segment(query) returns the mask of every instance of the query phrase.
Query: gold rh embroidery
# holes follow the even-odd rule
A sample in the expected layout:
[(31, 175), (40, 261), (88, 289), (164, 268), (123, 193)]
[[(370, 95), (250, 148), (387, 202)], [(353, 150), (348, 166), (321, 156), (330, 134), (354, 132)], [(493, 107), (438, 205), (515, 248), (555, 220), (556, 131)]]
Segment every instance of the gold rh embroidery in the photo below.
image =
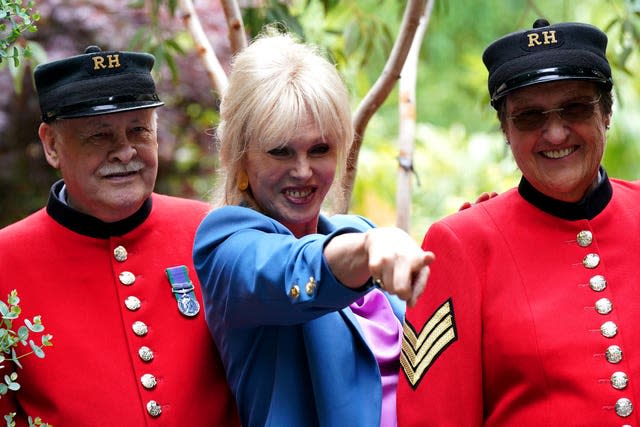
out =
[(400, 358), (400, 362), (404, 372), (411, 386), (415, 389), (418, 383), (437, 357), (453, 342), (458, 339), (453, 311), (452, 299), (449, 299), (437, 309), (424, 325), (420, 333), (416, 336), (415, 329), (407, 319), (403, 326), (403, 335), (402, 352)]
[(105, 57), (99, 55), (91, 57), (93, 61), (93, 69), (96, 70), (110, 68), (120, 68), (121, 65), (119, 61), (119, 54), (108, 54), (106, 56), (107, 64), (105, 64)]

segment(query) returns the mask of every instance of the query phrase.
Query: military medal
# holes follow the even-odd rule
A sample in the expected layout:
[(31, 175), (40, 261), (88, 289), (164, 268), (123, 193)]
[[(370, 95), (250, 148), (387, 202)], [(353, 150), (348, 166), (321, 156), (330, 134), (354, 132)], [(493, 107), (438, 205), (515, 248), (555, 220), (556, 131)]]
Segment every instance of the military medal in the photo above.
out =
[(192, 317), (198, 314), (200, 307), (195, 295), (194, 286), (188, 276), (188, 271), (186, 266), (182, 265), (180, 266), (170, 267), (166, 269), (167, 275), (177, 302), (178, 309), (184, 316)]

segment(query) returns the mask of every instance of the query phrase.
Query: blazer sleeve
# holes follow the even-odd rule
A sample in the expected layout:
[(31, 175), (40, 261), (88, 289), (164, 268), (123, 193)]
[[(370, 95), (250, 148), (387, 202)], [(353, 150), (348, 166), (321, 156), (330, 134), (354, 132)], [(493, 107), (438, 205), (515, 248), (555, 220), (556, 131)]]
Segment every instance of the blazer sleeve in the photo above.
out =
[(288, 325), (302, 323), (348, 305), (368, 291), (367, 286), (355, 291), (341, 284), (334, 276), (323, 254), (324, 245), (336, 235), (349, 232), (361, 232), (371, 227), (369, 223), (356, 217), (350, 221), (343, 218), (335, 222), (341, 224), (328, 235), (314, 234), (298, 239), (279, 223), (251, 209), (240, 207), (224, 207), (213, 211), (204, 219), (197, 231), (194, 243), (194, 264), (201, 283), (209, 321), (219, 323), (231, 328), (239, 328), (270, 325)]
[(483, 409), (482, 395), (481, 312), (481, 295), (482, 273), (475, 265), (473, 255), (469, 253), (470, 245), (465, 242), (445, 223), (434, 223), (427, 233), (423, 242), (423, 249), (431, 250), (438, 256), (432, 267), (426, 290), (413, 308), (408, 308), (403, 329), (403, 340), (397, 401), (399, 426), (422, 426), (453, 427), (482, 425)]

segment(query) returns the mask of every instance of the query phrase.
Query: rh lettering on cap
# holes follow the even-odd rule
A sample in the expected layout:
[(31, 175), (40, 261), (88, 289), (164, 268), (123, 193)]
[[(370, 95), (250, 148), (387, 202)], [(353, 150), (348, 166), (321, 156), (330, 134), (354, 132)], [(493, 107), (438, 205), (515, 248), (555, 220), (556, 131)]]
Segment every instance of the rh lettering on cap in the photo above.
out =
[(93, 64), (93, 70), (95, 71), (103, 69), (112, 68), (119, 68), (121, 67), (119, 54), (109, 54), (105, 56), (98, 55), (91, 57)]
[(549, 30), (547, 31), (527, 33), (528, 43), (527, 47), (532, 47), (536, 46), (554, 44), (558, 43), (556, 36), (556, 30)]

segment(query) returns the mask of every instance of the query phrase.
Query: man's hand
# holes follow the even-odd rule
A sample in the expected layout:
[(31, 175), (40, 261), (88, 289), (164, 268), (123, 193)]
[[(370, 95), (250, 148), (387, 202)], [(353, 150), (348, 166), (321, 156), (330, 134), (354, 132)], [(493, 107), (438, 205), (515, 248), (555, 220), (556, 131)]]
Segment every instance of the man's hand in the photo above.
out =
[(459, 211), (461, 211), (471, 207), (475, 204), (477, 204), (485, 201), (497, 196), (499, 194), (496, 192), (487, 193), (489, 192), (484, 192), (476, 199), (475, 203), (465, 202), (460, 206)]

